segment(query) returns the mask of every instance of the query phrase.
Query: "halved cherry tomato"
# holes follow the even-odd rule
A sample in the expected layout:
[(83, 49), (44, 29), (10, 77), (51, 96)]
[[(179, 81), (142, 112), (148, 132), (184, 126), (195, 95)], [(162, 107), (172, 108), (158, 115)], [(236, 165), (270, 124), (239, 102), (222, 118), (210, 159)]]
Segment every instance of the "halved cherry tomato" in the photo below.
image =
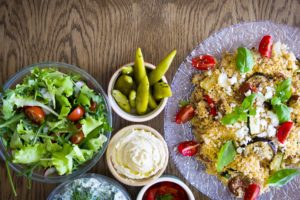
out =
[(90, 109), (91, 111), (95, 111), (97, 107), (97, 103), (93, 101), (91, 101)]
[(191, 156), (195, 155), (198, 151), (199, 144), (197, 142), (193, 141), (187, 141), (180, 143), (178, 146), (178, 152), (182, 154), (184, 156)]
[(245, 192), (244, 199), (245, 200), (256, 200), (258, 198), (260, 191), (260, 186), (258, 184), (252, 183), (254, 184), (250, 184), (246, 190)]
[(70, 141), (74, 144), (78, 144), (84, 139), (84, 135), (83, 131), (79, 131), (79, 132), (71, 136)]
[(203, 96), (205, 100), (208, 104), (210, 109), (209, 113), (211, 114), (209, 115), (215, 116), (217, 115), (217, 111), (214, 100), (208, 95), (205, 95)]
[(214, 68), (216, 64), (216, 60), (213, 56), (209, 55), (199, 55), (201, 56), (194, 57), (192, 60), (192, 66), (199, 70), (208, 70)]
[(43, 122), (44, 122), (45, 118), (45, 114), (43, 110), (39, 107), (35, 106), (29, 106), (25, 107), (25, 114), (34, 122), (40, 124)]
[(189, 104), (183, 107), (178, 111), (176, 115), (175, 122), (178, 124), (184, 123), (190, 120), (194, 117), (195, 113), (194, 109), (192, 105)]
[(279, 127), (277, 131), (277, 138), (279, 142), (283, 144), (288, 136), (293, 126), (293, 122), (289, 121), (282, 123)]
[(262, 39), (259, 45), (259, 51), (262, 57), (265, 57), (270, 58), (272, 53), (272, 37), (269, 35), (265, 35)]
[(83, 116), (85, 112), (83, 108), (81, 106), (77, 106), (68, 116), (67, 118), (72, 121), (77, 121)]

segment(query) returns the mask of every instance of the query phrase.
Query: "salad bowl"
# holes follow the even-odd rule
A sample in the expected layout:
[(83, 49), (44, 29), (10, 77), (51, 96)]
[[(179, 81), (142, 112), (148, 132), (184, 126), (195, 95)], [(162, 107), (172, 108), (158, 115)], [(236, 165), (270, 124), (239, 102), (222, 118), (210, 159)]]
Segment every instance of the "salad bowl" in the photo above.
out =
[[(110, 140), (111, 134), (110, 128), (103, 133), (107, 139), (103, 144), (101, 149), (95, 152), (92, 156), (92, 158), (79, 165), (68, 174), (59, 175), (55, 173), (49, 167), (47, 171), (42, 169), (40, 170), (35, 169), (33, 170), (29, 169), (26, 165), (22, 164), (17, 164), (12, 162), (12, 153), (5, 145), (4, 140), (0, 139), (0, 157), (8, 162), (9, 166), (17, 173), (26, 176), (35, 181), (43, 182), (48, 183), (57, 183), (66, 181), (76, 177), (86, 172), (92, 168), (97, 163), (104, 153)], [(95, 91), (96, 95), (101, 96), (103, 100), (103, 108), (106, 118), (107, 123), (111, 128), (112, 122), (111, 108), (108, 102), (107, 96), (101, 86), (93, 77), (83, 70), (73, 65), (68, 64), (64, 63), (52, 62), (42, 63), (34, 64), (24, 68), (13, 76), (13, 77), (4, 84), (3, 89), (4, 92), (9, 89), (13, 89), (18, 84), (23, 81), (26, 76), (30, 74), (31, 70), (38, 68), (38, 69), (53, 68), (57, 69), (60, 72), (64, 73), (68, 75), (75, 75), (79, 76), (81, 81), (85, 82), (87, 86)], [(3, 94), (0, 93), (1, 98)], [(48, 174), (51, 173), (51, 175)]]

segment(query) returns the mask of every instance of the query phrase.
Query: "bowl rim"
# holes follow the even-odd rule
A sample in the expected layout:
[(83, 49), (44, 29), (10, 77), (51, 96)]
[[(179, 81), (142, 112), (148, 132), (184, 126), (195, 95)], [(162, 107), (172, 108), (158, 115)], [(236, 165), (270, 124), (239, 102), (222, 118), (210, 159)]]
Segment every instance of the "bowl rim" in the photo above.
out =
[[(122, 183), (126, 185), (133, 186), (144, 186), (153, 181), (156, 180), (163, 174), (167, 167), (169, 159), (169, 151), (166, 143), (162, 135), (156, 130), (149, 126), (144, 125), (140, 124), (133, 124), (135, 125), (130, 125), (123, 128), (116, 133), (114, 135), (111, 139), (106, 152), (106, 159), (107, 165), (110, 171), (115, 178)], [(118, 173), (113, 164), (110, 158), (111, 154), (111, 149), (114, 148), (113, 144), (129, 130), (131, 130), (132, 129), (141, 129), (146, 130), (150, 132), (158, 138), (163, 143), (163, 147), (165, 151), (166, 158), (165, 158), (163, 167), (155, 174), (152, 176), (148, 178), (140, 180), (136, 180), (128, 178)]]
[(182, 180), (175, 176), (171, 175), (163, 175), (163, 176), (159, 178), (156, 180), (154, 180), (148, 184), (143, 187), (138, 194), (137, 199), (135, 200), (142, 200), (144, 195), (149, 188), (154, 185), (158, 183), (167, 181), (170, 182), (177, 184), (184, 189), (187, 194), (189, 198), (189, 200), (195, 200), (195, 198), (191, 190)]
[[(35, 63), (24, 67), (16, 73), (4, 84), (3, 88), (3, 92), (10, 88), (15, 82), (15, 81), (21, 77), (23, 77), (31, 71), (34, 67), (43, 68), (56, 68), (59, 70), (61, 69), (70, 70), (74, 73), (78, 74), (86, 81), (91, 82), (95, 91), (103, 97), (106, 108), (107, 118), (108, 123), (112, 128), (112, 114), (111, 107), (109, 103), (108, 98), (105, 92), (102, 87), (95, 78), (84, 70), (74, 65), (66, 63), (60, 62), (52, 62), (50, 61), (48, 62)], [(79, 168), (75, 170), (70, 174), (52, 177), (47, 177), (43, 176), (39, 173), (33, 172), (31, 179), (35, 181), (46, 183), (58, 183), (66, 181), (81, 175), (89, 171), (92, 167), (96, 165), (105, 152), (109, 143), (111, 136), (111, 131), (107, 131), (105, 134), (108, 140), (103, 144), (102, 148), (98, 152), (94, 154), (93, 158), (89, 160), (85, 163), (80, 166), (83, 168)], [(9, 160), (8, 164), (16, 173), (21, 174), (24, 170), (23, 164), (15, 164), (10, 161)], [(2, 152), (2, 149), (6, 149), (1, 139), (0, 138), (0, 156), (5, 162), (7, 159), (7, 152)]]
[(121, 191), (125, 197), (129, 200), (131, 200), (131, 197), (127, 191), (124, 186), (123, 186), (115, 180), (111, 178), (100, 174), (92, 173), (87, 173), (66, 181), (62, 183), (53, 189), (49, 195), (48, 194), (47, 200), (52, 200), (52, 199), (57, 193), (59, 191), (65, 187), (67, 185), (71, 183), (76, 180), (78, 180), (84, 178), (94, 178), (98, 180), (100, 180), (99, 179), (103, 181), (103, 180), (108, 183), (112, 185)]
[[(117, 70), (115, 71), (110, 80), (109, 83), (107, 92), (109, 101), (114, 112), (122, 118), (132, 122), (143, 122), (148, 121), (154, 118), (160, 114), (162, 112), (166, 105), (168, 100), (168, 97), (162, 99), (157, 108), (154, 110), (146, 114), (142, 115), (136, 115), (128, 113), (121, 109), (116, 102), (111, 93), (114, 87), (115, 83), (117, 79), (120, 75), (123, 67), (129, 66), (133, 66), (135, 62), (131, 62), (122, 66)], [(147, 62), (143, 62), (145, 63), (145, 67), (149, 69), (156, 69), (155, 65), (152, 64)], [(168, 83), (168, 82), (165, 76), (163, 76), (162, 79), (163, 82)]]

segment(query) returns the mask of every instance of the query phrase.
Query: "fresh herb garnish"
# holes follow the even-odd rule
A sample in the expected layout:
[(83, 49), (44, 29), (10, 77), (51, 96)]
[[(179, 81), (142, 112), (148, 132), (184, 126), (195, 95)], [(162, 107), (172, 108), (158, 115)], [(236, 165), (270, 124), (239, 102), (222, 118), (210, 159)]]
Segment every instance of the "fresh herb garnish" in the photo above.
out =
[(290, 115), (291, 111), (287, 105), (284, 104), (290, 99), (290, 98), (292, 94), (292, 87), (291, 85), (292, 83), (290, 78), (279, 83), (276, 89), (276, 92), (274, 96), (271, 100), (271, 104), (277, 115), (280, 123), (291, 120), (290, 119)]
[(243, 101), (241, 106), (238, 106), (234, 108), (234, 111), (226, 115), (221, 119), (221, 123), (227, 125), (233, 124), (237, 122), (238, 121), (247, 121), (248, 114), (249, 115), (255, 115), (256, 113), (255, 108), (254, 110), (253, 105), (257, 95), (258, 94), (254, 93), (245, 98)]
[(284, 185), (290, 181), (295, 177), (299, 175), (300, 175), (300, 171), (297, 169), (282, 169), (275, 172), (275, 173), (268, 178), (267, 184), (270, 186), (272, 186), (279, 187)]
[(234, 159), (236, 154), (236, 151), (234, 146), (233, 141), (227, 141), (221, 148), (218, 154), (217, 166), (217, 171), (220, 172), (222, 171), (224, 167), (231, 163)]
[(190, 102), (187, 100), (180, 100), (179, 103), (179, 107), (181, 108), (189, 104)]
[(158, 197), (157, 196), (155, 200), (173, 200), (174, 197), (170, 194), (165, 194), (163, 195), (162, 195)]
[(253, 67), (254, 63), (253, 55), (252, 54), (250, 50), (244, 47), (239, 47), (237, 50), (236, 65), (237, 69), (241, 72), (239, 73), (245, 73), (251, 71)]

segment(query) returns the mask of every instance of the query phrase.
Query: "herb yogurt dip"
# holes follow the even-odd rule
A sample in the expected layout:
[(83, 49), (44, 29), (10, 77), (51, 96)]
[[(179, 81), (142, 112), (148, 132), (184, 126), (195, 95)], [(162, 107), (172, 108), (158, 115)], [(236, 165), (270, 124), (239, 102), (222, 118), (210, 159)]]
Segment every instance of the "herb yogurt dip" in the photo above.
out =
[(141, 179), (148, 178), (154, 175), (163, 168), (167, 156), (165, 151), (163, 142), (152, 133), (148, 131), (140, 129), (131, 129), (124, 134), (116, 142), (111, 154), (111, 160), (115, 168), (118, 173), (127, 177), (131, 179)]
[(54, 195), (54, 197), (49, 199), (50, 200), (126, 200), (128, 199), (119, 188), (103, 180), (99, 180), (95, 178), (81, 178), (75, 180), (69, 184), (65, 185), (63, 190), (57, 194)]

